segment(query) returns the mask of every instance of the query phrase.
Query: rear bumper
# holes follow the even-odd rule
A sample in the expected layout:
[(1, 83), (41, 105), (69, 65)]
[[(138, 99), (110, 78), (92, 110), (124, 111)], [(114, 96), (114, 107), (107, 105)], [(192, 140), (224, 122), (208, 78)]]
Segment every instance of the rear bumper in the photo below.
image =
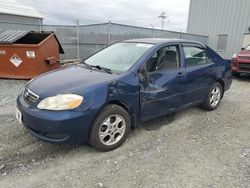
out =
[(90, 110), (86, 112), (78, 112), (70, 110), (71, 111), (53, 111), (33, 109), (28, 107), (24, 104), (22, 104), (23, 100), (20, 100), (20, 95), (17, 99), (17, 107), (22, 115), (22, 123), (32, 135), (44, 141), (52, 143), (71, 143), (84, 142), (88, 141), (91, 125), (96, 113)]

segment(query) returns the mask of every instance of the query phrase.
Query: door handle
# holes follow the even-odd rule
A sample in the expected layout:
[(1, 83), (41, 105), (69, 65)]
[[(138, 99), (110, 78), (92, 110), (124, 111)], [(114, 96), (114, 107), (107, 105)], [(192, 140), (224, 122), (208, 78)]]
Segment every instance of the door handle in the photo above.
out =
[(214, 71), (216, 69), (213, 67), (209, 67), (209, 71)]
[(184, 74), (183, 72), (178, 72), (177, 75), (177, 77), (181, 77), (185, 75)]

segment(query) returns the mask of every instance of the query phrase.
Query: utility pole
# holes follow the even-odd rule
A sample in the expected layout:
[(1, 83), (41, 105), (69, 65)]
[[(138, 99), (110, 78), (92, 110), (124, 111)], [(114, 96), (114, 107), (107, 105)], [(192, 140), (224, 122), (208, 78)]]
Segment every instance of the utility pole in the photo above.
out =
[(112, 27), (111, 23), (112, 24), (110, 20), (108, 23), (108, 45), (112, 44), (111, 43), (111, 25)]
[(79, 19), (77, 19), (76, 22), (76, 34), (77, 48), (77, 59), (80, 59), (80, 51), (79, 53), (80, 49), (79, 51), (80, 45), (80, 39), (79, 24)]
[(39, 30), (42, 31), (42, 19), (39, 18)]
[(153, 24), (151, 24), (152, 30), (152, 38), (154, 38), (154, 28)]
[(161, 12), (160, 16), (157, 17), (161, 18), (162, 24), (162, 31), (164, 28), (164, 24), (166, 17), (167, 19), (166, 12), (167, 11), (162, 11), (162, 14)]

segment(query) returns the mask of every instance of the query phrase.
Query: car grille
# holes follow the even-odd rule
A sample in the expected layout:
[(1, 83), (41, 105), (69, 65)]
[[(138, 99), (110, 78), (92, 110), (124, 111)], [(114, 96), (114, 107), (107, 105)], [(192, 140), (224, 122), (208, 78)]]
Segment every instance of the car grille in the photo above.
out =
[(250, 60), (250, 56), (239, 56), (239, 59)]
[(39, 96), (30, 90), (31, 89), (25, 88), (25, 90), (23, 92), (23, 98), (26, 103), (30, 105), (31, 105), (37, 101), (39, 97)]
[(239, 68), (242, 69), (246, 70), (250, 70), (250, 63), (239, 63)]

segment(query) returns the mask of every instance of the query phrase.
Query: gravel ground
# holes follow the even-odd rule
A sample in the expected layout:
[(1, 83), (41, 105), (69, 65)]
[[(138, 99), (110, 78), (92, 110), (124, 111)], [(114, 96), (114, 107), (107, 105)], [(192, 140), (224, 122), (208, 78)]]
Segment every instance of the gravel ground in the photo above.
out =
[(216, 111), (208, 112), (196, 107), (152, 121), (145, 123), (139, 128), (133, 131), (123, 146), (111, 152), (102, 153), (95, 150), (86, 145), (54, 145), (42, 142), (31, 136), (15, 119), (15, 98), (26, 82), (13, 80), (0, 80), (0, 187), (100, 187), (216, 187), (250, 187), (250, 77), (245, 76), (234, 80), (232, 87), (225, 95), (220, 106)]

